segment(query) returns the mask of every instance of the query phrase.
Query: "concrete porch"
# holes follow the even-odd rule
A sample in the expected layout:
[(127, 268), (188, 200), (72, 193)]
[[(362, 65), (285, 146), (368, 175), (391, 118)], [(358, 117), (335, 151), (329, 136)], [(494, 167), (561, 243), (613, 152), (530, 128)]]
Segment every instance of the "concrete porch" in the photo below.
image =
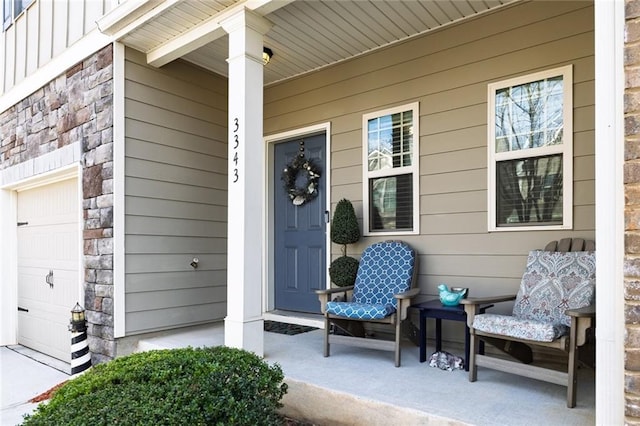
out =
[[(579, 370), (577, 405), (573, 410), (566, 408), (566, 388), (560, 386), (480, 368), (477, 383), (468, 382), (467, 373), (461, 370), (443, 371), (419, 362), (418, 347), (406, 339), (403, 347), (401, 368), (394, 367), (393, 353), (338, 345), (332, 345), (330, 358), (322, 357), (322, 329), (291, 336), (266, 331), (264, 336), (265, 358), (269, 363), (278, 363), (284, 371), (289, 390), (284, 400), (286, 414), (322, 425), (452, 425), (457, 424), (492, 425), (595, 425), (595, 382), (593, 370), (583, 368)], [(191, 328), (146, 338), (136, 344), (135, 351), (178, 347), (221, 345), (224, 341), (224, 326), (220, 324)], [(445, 342), (442, 349), (459, 355), (463, 353), (462, 348)], [(426, 353), (431, 354), (435, 349), (430, 342)]]

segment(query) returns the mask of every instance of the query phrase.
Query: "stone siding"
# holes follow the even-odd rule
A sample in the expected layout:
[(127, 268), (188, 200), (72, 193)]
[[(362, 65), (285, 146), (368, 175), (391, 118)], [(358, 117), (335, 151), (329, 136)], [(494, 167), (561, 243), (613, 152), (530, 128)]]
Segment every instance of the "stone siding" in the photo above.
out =
[(112, 108), (113, 78), (112, 69), (113, 51), (112, 46), (107, 46), (71, 68), (17, 104), (0, 114), (0, 171), (44, 156), (69, 145), (78, 143), (81, 151), (84, 231), (83, 235), (85, 308), (87, 312), (89, 343), (93, 364), (114, 358), (116, 348), (113, 329), (113, 118)]
[(626, 326), (625, 341), (625, 415), (627, 424), (640, 424), (640, 0), (626, 0), (625, 53), (624, 57), (626, 82), (624, 105), (625, 121), (625, 155), (624, 174), (625, 196), (625, 251), (624, 272), (625, 322)]

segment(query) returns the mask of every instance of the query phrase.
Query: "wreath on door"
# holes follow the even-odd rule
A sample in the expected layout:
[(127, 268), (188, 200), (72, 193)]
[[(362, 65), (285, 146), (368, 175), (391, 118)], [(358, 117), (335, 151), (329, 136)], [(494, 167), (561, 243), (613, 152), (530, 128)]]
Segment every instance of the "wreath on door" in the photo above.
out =
[[(304, 152), (304, 141), (301, 141), (298, 155), (290, 162), (286, 166), (283, 170), (281, 178), (284, 184), (284, 188), (293, 205), (300, 206), (312, 200), (318, 196), (318, 187), (321, 174), (321, 170), (312, 160), (305, 157)], [(301, 174), (305, 175), (301, 186), (296, 185), (298, 178)]]

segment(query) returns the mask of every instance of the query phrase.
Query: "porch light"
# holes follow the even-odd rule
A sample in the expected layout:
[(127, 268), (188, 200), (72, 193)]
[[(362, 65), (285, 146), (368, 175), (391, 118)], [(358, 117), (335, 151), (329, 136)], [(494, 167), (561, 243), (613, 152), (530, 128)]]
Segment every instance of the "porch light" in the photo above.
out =
[(263, 49), (263, 65), (267, 65), (270, 61), (273, 55), (272, 49), (265, 47)]
[(70, 331), (80, 331), (86, 329), (86, 324), (85, 309), (78, 304), (80, 303), (76, 303), (76, 304), (71, 311), (71, 318)]

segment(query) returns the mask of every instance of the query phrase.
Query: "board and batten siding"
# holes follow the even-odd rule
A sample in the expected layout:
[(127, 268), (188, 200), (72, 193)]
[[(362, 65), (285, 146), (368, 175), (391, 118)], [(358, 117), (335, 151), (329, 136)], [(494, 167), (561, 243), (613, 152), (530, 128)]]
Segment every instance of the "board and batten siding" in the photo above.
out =
[[(332, 206), (343, 198), (351, 199), (358, 215), (362, 216), (362, 114), (419, 101), (420, 108), (420, 235), (398, 236), (416, 248), (420, 256), (419, 283), (423, 300), (436, 298), (438, 283), (470, 288), (472, 296), (507, 294), (517, 290), (529, 250), (544, 247), (548, 241), (566, 237), (595, 238), (594, 103), (594, 12), (592, 2), (523, 2), (389, 47), (293, 80), (269, 86), (265, 91), (265, 134), (271, 134), (327, 121), (331, 122)], [(574, 170), (574, 227), (568, 231), (533, 231), (487, 232), (487, 85), (492, 82), (561, 66), (573, 64)], [(365, 246), (384, 237), (368, 237), (349, 247), (349, 253), (357, 256)], [(340, 256), (340, 247), (333, 245), (332, 256)]]
[(96, 21), (117, 5), (118, 1), (108, 0), (35, 0), (26, 9), (21, 12), (5, 30), (0, 33), (0, 58), (4, 66), (0, 68), (0, 95), (6, 92), (70, 47), (84, 36), (92, 31), (97, 31)]
[[(221, 320), (226, 314), (227, 159), (227, 80), (178, 60), (159, 69), (146, 66), (144, 55), (127, 48), (125, 68), (125, 330), (128, 335), (145, 332)], [(200, 259), (197, 269), (190, 267), (193, 257)]]

